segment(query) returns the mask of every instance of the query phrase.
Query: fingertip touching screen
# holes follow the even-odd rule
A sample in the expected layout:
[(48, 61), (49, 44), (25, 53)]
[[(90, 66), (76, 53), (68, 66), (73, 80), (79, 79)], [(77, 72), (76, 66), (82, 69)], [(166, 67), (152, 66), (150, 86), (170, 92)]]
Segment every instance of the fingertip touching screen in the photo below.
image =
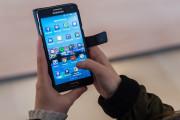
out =
[(49, 59), (51, 63), (51, 67), (56, 85), (72, 81), (92, 76), (89, 70), (78, 69), (76, 66), (76, 63), (83, 60), (87, 59), (87, 56), (83, 40), (83, 36), (82, 36), (80, 24), (78, 18), (78, 16), (76, 12), (65, 14), (60, 15), (43, 18), (40, 19), (41, 21), (43, 32), (45, 39), (46, 46), (48, 51)]

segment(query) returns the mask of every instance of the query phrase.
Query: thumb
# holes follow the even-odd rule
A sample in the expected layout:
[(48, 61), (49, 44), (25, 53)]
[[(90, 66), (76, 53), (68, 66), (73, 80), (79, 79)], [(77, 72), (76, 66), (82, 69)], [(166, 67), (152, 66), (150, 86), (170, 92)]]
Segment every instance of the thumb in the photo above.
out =
[(90, 59), (86, 59), (86, 60), (78, 62), (77, 64), (76, 62), (76, 66), (81, 69), (87, 69), (91, 71), (96, 75), (102, 75), (103, 74), (105, 69), (106, 69), (103, 65), (95, 61)]

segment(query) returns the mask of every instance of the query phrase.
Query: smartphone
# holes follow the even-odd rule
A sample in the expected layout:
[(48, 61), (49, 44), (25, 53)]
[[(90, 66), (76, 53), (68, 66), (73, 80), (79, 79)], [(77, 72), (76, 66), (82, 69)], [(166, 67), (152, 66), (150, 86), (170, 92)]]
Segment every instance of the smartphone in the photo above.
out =
[(82, 61), (88, 58), (89, 56), (84, 34), (82, 27), (82, 23), (80, 18), (80, 14), (78, 8), (76, 4), (70, 3), (72, 4), (66, 4), (55, 6), (43, 8), (34, 9), (33, 12), (38, 32), (42, 37), (44, 49), (45, 52), (48, 65), (48, 70), (52, 81), (53, 87), (56, 91), (61, 92), (69, 90), (80, 87), (89, 85), (93, 83), (93, 79), (92, 72), (88, 70), (79, 69), (76, 67), (76, 63), (80, 61)]

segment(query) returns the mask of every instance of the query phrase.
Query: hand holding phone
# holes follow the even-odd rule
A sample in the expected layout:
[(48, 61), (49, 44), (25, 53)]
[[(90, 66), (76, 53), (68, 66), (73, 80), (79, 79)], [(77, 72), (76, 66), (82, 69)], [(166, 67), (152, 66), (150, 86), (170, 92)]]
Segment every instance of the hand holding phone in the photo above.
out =
[(68, 93), (63, 95), (60, 94), (53, 88), (52, 83), (50, 77), (48, 73), (48, 66), (46, 60), (41, 37), (39, 34), (37, 42), (37, 69), (38, 77), (36, 85), (36, 92), (35, 107), (35, 111), (36, 109), (41, 110), (47, 110), (67, 114), (68, 111), (70, 107), (74, 102), (76, 100), (87, 90), (87, 87), (84, 87), (75, 89)]
[(121, 83), (121, 79), (112, 66), (109, 61), (101, 50), (96, 46), (89, 48), (89, 52), (90, 56), (91, 59), (87, 59), (84, 61), (79, 62), (75, 65), (79, 68), (82, 69), (87, 69), (92, 71), (94, 76), (94, 85), (97, 90), (101, 95), (102, 96), (106, 99), (110, 98), (114, 93), (117, 89), (120, 83)]

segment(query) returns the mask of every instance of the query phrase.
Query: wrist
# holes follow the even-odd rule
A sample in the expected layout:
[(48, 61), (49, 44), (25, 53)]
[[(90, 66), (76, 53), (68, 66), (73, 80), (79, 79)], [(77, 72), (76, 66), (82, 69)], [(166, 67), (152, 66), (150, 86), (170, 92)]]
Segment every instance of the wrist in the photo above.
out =
[(112, 97), (117, 90), (119, 86), (120, 85), (122, 80), (120, 76), (117, 76), (115, 80), (114, 79), (109, 90), (109, 92), (106, 92), (108, 93), (104, 96), (102, 96), (106, 99), (108, 99)]
[[(133, 105), (136, 101), (138, 97), (140, 89), (140, 85), (134, 80), (127, 77), (123, 75), (121, 75), (121, 78), (122, 80), (119, 85), (117, 89), (113, 95), (108, 99), (103, 98), (105, 97), (100, 96), (98, 100), (99, 105), (103, 108), (104, 112), (113, 118), (119, 118), (127, 112), (129, 111), (129, 110)], [(120, 112), (117, 112), (118, 111)]]
[[(44, 107), (41, 106), (41, 107), (37, 105), (36, 104), (34, 110), (40, 110), (51, 111), (59, 113), (67, 114), (69, 109), (69, 107), (64, 107), (63, 105), (53, 106), (54, 105), (49, 106), (43, 105)], [(45, 108), (45, 106), (46, 106), (46, 107)], [(59, 107), (60, 106), (62, 107)]]

